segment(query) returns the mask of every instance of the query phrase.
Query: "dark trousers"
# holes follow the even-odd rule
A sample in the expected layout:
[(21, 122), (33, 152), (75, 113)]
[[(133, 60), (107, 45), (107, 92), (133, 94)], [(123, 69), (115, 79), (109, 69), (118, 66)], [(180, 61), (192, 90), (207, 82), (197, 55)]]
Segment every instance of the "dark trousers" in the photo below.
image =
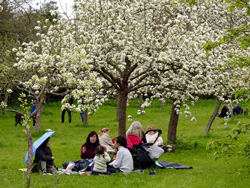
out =
[(106, 169), (111, 173), (122, 172), (119, 168), (115, 168), (112, 166), (110, 166)]
[(63, 110), (62, 112), (61, 121), (63, 123), (64, 123), (64, 119), (65, 113), (67, 111), (68, 112), (69, 122), (70, 124), (71, 120), (71, 111), (67, 110)]
[(16, 127), (18, 123), (19, 124), (22, 126), (22, 123), (21, 122), (16, 122), (15, 125)]
[(34, 116), (33, 119), (33, 128), (35, 126), (36, 122), (36, 116)]

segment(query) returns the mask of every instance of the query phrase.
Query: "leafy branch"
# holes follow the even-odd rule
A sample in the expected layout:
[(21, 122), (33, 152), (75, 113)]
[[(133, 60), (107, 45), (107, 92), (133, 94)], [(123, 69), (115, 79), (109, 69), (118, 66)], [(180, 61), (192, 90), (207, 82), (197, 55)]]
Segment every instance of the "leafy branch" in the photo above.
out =
[[(250, 124), (246, 124), (244, 125), (239, 125), (235, 128), (232, 130), (232, 134), (226, 136), (225, 138), (216, 140), (208, 143), (207, 146), (207, 150), (213, 151), (215, 156), (215, 159), (224, 158), (226, 163), (229, 164), (228, 159), (228, 157), (233, 156), (235, 156), (244, 157), (247, 161), (250, 157), (250, 141), (249, 143)], [(250, 165), (246, 165), (245, 167), (244, 165), (242, 170), (241, 168), (239, 172), (247, 171), (250, 172)], [(249, 137), (247, 138), (245, 140), (241, 138), (245, 135)]]

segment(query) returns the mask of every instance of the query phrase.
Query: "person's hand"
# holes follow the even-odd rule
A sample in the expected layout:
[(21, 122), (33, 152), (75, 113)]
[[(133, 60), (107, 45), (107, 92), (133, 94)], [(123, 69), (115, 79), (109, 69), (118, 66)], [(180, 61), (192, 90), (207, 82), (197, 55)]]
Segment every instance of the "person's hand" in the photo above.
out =
[(106, 146), (102, 146), (104, 147), (104, 151), (107, 152), (107, 150)]
[(49, 165), (49, 168), (54, 168), (54, 165)]
[(86, 147), (83, 147), (82, 149), (82, 153), (85, 153), (86, 151)]
[(55, 159), (52, 155), (51, 159), (54, 160)]
[(116, 155), (113, 155), (113, 160), (116, 160)]

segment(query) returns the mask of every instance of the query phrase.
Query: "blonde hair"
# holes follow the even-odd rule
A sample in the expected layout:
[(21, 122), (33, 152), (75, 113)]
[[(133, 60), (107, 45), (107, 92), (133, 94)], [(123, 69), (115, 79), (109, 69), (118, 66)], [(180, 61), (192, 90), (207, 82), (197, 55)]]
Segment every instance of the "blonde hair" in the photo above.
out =
[(104, 128), (102, 129), (98, 132), (98, 136), (100, 137), (104, 134), (102, 133), (108, 132), (111, 130), (108, 128)]
[(147, 128), (147, 130), (151, 130), (155, 129), (155, 126), (153, 125), (149, 125)]

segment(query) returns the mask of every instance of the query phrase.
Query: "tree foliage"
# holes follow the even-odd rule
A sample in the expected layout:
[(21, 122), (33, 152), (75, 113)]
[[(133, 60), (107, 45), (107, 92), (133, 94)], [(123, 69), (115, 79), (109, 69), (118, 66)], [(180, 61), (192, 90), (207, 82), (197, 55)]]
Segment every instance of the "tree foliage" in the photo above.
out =
[[(239, 159), (245, 160), (249, 160), (250, 158), (250, 142), (249, 138), (250, 128), (250, 124), (246, 124), (242, 125), (240, 123), (237, 127), (232, 130), (232, 134), (228, 135), (221, 139), (213, 141), (207, 144), (207, 149), (213, 151), (214, 151), (215, 159), (222, 158), (224, 158), (226, 163), (229, 163), (229, 160), (230, 156), (239, 156)], [(250, 165), (247, 165), (238, 170), (239, 173), (246, 171), (249, 173), (250, 171)]]

